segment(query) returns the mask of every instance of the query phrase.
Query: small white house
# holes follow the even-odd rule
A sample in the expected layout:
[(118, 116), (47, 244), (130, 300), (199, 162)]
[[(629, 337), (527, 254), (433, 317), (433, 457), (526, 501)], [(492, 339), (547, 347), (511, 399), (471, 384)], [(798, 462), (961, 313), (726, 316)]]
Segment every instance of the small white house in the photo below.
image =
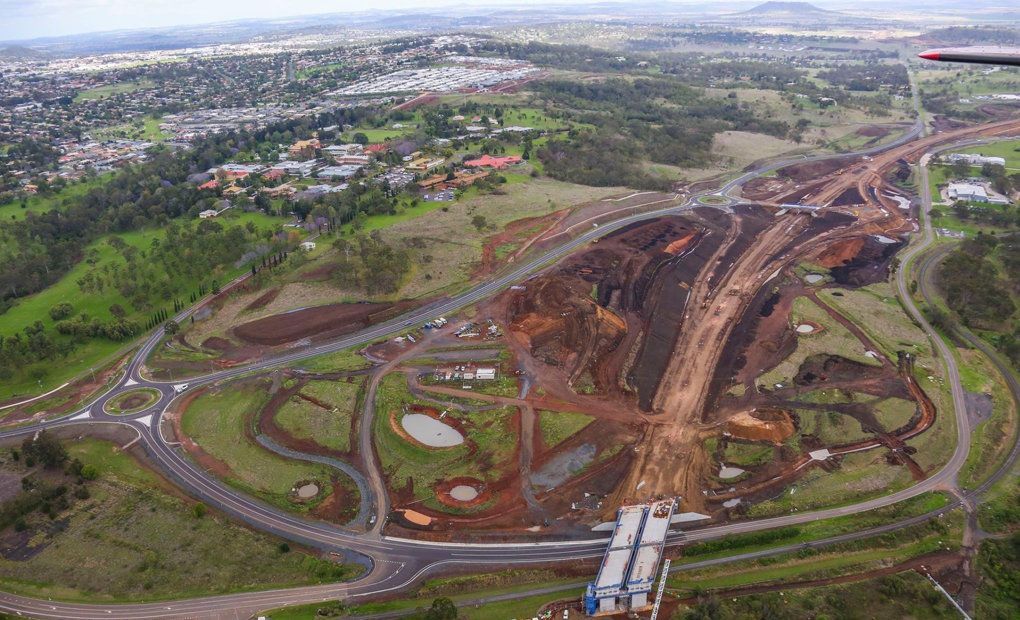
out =
[(213, 209), (209, 209), (200, 212), (199, 215), (200, 219), (207, 219), (216, 217), (218, 215), (218, 211)]
[(305, 241), (300, 244), (301, 249), (307, 252), (313, 251), (316, 247), (315, 242), (309, 241)]

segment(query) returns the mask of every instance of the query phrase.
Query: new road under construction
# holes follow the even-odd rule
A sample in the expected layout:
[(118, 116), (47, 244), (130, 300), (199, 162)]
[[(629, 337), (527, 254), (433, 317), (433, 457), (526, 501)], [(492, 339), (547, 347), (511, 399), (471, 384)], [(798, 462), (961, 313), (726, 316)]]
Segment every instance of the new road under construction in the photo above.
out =
[[(833, 286), (888, 277), (888, 264), (916, 225), (907, 197), (890, 179), (929, 151), (962, 141), (1020, 134), (1020, 121), (1004, 121), (901, 142), (873, 151), (759, 169), (756, 174), (786, 167), (782, 175), (744, 181), (743, 197), (757, 204), (700, 205), (695, 202), (624, 216), (539, 252), (473, 289), (303, 349), (281, 349), (254, 362), (191, 377), (177, 386), (145, 374), (145, 361), (163, 334), (155, 333), (127, 365), (124, 378), (92, 404), (60, 416), (5, 429), (0, 436), (14, 442), (46, 428), (78, 433), (84, 424), (134, 432), (153, 463), (188, 494), (253, 527), (367, 566), (358, 581), (127, 605), (54, 602), (12, 593), (0, 593), (0, 610), (50, 618), (239, 617), (279, 606), (336, 599), (358, 603), (385, 598), (443, 572), (600, 561), (594, 582), (569, 584), (590, 616), (648, 610), (664, 547), (855, 514), (896, 503), (953, 483), (967, 457), (971, 433), (958, 372), (946, 344), (935, 338), (954, 406), (935, 408), (915, 383), (911, 357), (884, 353), (857, 324), (813, 301), (819, 293), (806, 285), (818, 273), (786, 278), (802, 263), (831, 263)], [(380, 341), (374, 366), (353, 372), (368, 377), (352, 443), (363, 454), (365, 516), (352, 526), (305, 518), (247, 495), (197, 463), (166, 430), (164, 419), (200, 389), (223, 388), (243, 375), (283, 369), (314, 356)], [(386, 387), (460, 399), (437, 419), (466, 437), (464, 454), (472, 454), (472, 417), (490, 423), (498, 405), (519, 408), (506, 425), (487, 427), (489, 437), (522, 437), (517, 452), (493, 450), (485, 472), (499, 464), (522, 473), (499, 480), (449, 478), (422, 492), (444, 496), (450, 484), (473, 487), (478, 512), (468, 515), (416, 503), (414, 508), (434, 513), (439, 526), (400, 529), (389, 516), (413, 502), (410, 488), (401, 495), (378, 462), (374, 432), (389, 431), (387, 415), (397, 424), (402, 410), (374, 397), (388, 372)], [(890, 494), (765, 518), (739, 514), (735, 507), (770, 497), (806, 472), (836, 467), (849, 441), (890, 456), (912, 479)], [(423, 347), (393, 343), (392, 335), (441, 315), (451, 316), (470, 304), (505, 326), (509, 359), (439, 350), (431, 360)], [(822, 407), (796, 398), (821, 383), (903, 402), (903, 421), (883, 427), (873, 411), (857, 403), (828, 403), (827, 409), (863, 422), (881, 438), (843, 436), (781, 448), (798, 428), (789, 410), (797, 409), (801, 425)], [(415, 382), (418, 358), (432, 375), (437, 363), (462, 363), (516, 366), (524, 377), (503, 396)], [(838, 332), (863, 361), (798, 362), (790, 380), (759, 381), (760, 371), (787, 357), (796, 339)], [(919, 467), (905, 442), (930, 428), (933, 415), (954, 416), (956, 428), (950, 460)], [(565, 439), (535, 441), (535, 410), (586, 415), (594, 420)], [(728, 445), (762, 447), (779, 462), (741, 462), (742, 471), (715, 470)], [(141, 411), (115, 416), (104, 405), (141, 387), (158, 393), (158, 401)], [(670, 498), (680, 495), (687, 509), (714, 521), (669, 534), (677, 504)], [(552, 471), (565, 454), (581, 466), (547, 485), (531, 485), (527, 473)], [(930, 338), (934, 333), (906, 293), (907, 277), (896, 271), (898, 297)], [(609, 543), (583, 529), (619, 505)], [(451, 345), (456, 337), (442, 330), (421, 346)], [(791, 324), (791, 306), (797, 301), (814, 312)], [(932, 242), (927, 228), (925, 242), (907, 249), (903, 262)], [(531, 493), (526, 502), (497, 498)], [(414, 445), (394, 432), (393, 445)], [(611, 451), (606, 438), (629, 448)]]
[(585, 611), (590, 616), (616, 613), (624, 611), (641, 611), (650, 607), (649, 596), (657, 574), (667, 533), (671, 522), (676, 503), (672, 498), (651, 503), (626, 506), (619, 509), (616, 524), (605, 555), (595, 581), (588, 585), (584, 599)]

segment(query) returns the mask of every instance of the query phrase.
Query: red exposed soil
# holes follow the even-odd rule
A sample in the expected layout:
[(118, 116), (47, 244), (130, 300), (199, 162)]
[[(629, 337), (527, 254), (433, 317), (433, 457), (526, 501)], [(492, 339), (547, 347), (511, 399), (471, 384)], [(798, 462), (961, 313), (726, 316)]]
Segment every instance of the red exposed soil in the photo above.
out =
[(834, 157), (834, 158), (815, 161), (811, 162), (794, 164), (780, 169), (777, 174), (781, 177), (788, 178), (801, 183), (815, 180), (830, 174), (842, 168), (847, 167), (859, 161), (859, 158), (844, 158)]
[(774, 409), (761, 409), (748, 412), (742, 412), (735, 415), (728, 420), (726, 426), (726, 431), (736, 438), (752, 441), (769, 441), (778, 445), (795, 432), (794, 423), (788, 412)]
[(861, 136), (878, 138), (886, 136), (890, 133), (890, 129), (888, 127), (879, 125), (872, 125), (868, 126), (862, 127), (855, 132)]
[(276, 299), (281, 290), (281, 287), (273, 287), (264, 293), (245, 307), (245, 310), (251, 311), (263, 308)]
[(696, 218), (671, 217), (630, 226), (601, 240), (598, 245), (572, 255), (549, 273), (530, 280), (524, 291), (513, 291), (504, 296), (507, 309), (508, 336), (527, 353), (547, 367), (533, 374), (545, 376), (550, 367), (563, 371), (568, 385), (593, 383), (595, 394), (631, 400), (636, 391), (640, 403), (649, 404), (680, 326), (686, 292), (706, 262), (712, 246), (699, 244), (701, 238), (718, 224)]
[(235, 348), (235, 344), (225, 338), (213, 336), (203, 341), (201, 345), (203, 348), (215, 351), (225, 352)]
[[(545, 234), (568, 214), (569, 210), (561, 210), (544, 216), (520, 219), (510, 223), (500, 232), (487, 238), (482, 249), (482, 259), (472, 274), (473, 279), (489, 275), (505, 262), (511, 262), (530, 247), (532, 241), (539, 238)], [(496, 256), (497, 249), (510, 244), (515, 246), (513, 252), (501, 259)]]
[(302, 279), (309, 282), (318, 281), (325, 281), (331, 279), (336, 271), (340, 266), (340, 263), (327, 263), (304, 272), (302, 275)]
[(413, 306), (417, 302), (404, 301), (396, 303), (336, 304), (306, 308), (268, 317), (245, 323), (234, 328), (233, 333), (242, 340), (255, 344), (273, 346), (285, 344), (314, 336), (324, 338), (334, 337), (353, 332), (396, 315)]
[(824, 247), (824, 249), (815, 257), (814, 262), (822, 267), (831, 268), (844, 265), (850, 262), (860, 251), (864, 245), (864, 237), (858, 237), (835, 242)]

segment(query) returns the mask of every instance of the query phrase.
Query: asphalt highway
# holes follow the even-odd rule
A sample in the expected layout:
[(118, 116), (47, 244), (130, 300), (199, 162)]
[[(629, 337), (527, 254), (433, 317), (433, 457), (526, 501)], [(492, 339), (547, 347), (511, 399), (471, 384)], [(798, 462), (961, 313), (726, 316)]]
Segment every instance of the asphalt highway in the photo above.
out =
[[(167, 476), (191, 495), (259, 529), (323, 550), (340, 552), (371, 567), (367, 574), (356, 582), (206, 597), (163, 603), (112, 605), (59, 603), (0, 593), (0, 610), (44, 618), (188, 618), (245, 617), (261, 609), (340, 598), (349, 601), (399, 591), (426, 574), (454, 566), (502, 567), (511, 564), (537, 564), (602, 557), (606, 539), (525, 543), (439, 543), (380, 536), (381, 519), (371, 531), (342, 528), (292, 515), (233, 490), (183, 455), (160, 431), (160, 419), (177, 394), (172, 383), (146, 379), (140, 372), (146, 358), (163, 336), (157, 332), (147, 339), (131, 361), (121, 382), (89, 407), (58, 419), (2, 432), (0, 437), (22, 436), (45, 428), (83, 424), (117, 424), (135, 429), (146, 451)], [(305, 358), (368, 343), (472, 304), (523, 280), (588, 242), (632, 223), (693, 208), (705, 193), (654, 211), (632, 215), (596, 227), (449, 300), (438, 301), (393, 320), (318, 347), (187, 380), (188, 389), (290, 364)], [(897, 493), (848, 506), (671, 533), (669, 544), (710, 539), (732, 534), (799, 524), (826, 518), (856, 514), (898, 502), (938, 488), (955, 487), (955, 476), (965, 461), (969, 449), (970, 429), (956, 362), (907, 294), (905, 268), (896, 272), (897, 287), (908, 311), (932, 338), (946, 366), (957, 423), (957, 444), (948, 463), (931, 477)], [(155, 406), (130, 416), (110, 416), (103, 411), (106, 401), (137, 386), (157, 389), (163, 396)], [(724, 194), (751, 178), (790, 163), (827, 158), (819, 156), (772, 163), (733, 179), (714, 195)], [(903, 266), (932, 243), (931, 225), (926, 219), (921, 242), (908, 249), (901, 260)], [(921, 134), (919, 123), (908, 134), (887, 145), (846, 156), (868, 154), (904, 144)], [(176, 318), (183, 321), (191, 311), (184, 311)], [(904, 527), (902, 523), (887, 524), (884, 528)]]

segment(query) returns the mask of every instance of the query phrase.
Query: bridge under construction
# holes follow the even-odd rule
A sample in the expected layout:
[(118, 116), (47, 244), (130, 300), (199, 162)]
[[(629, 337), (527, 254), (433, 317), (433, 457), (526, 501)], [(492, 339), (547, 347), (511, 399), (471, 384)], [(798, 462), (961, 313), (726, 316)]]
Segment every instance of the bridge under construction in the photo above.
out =
[(595, 581), (588, 585), (584, 599), (586, 613), (590, 616), (640, 610), (650, 607), (649, 594), (653, 587), (665, 540), (672, 518), (676, 504), (672, 498), (645, 504), (623, 506), (618, 512), (615, 528)]

